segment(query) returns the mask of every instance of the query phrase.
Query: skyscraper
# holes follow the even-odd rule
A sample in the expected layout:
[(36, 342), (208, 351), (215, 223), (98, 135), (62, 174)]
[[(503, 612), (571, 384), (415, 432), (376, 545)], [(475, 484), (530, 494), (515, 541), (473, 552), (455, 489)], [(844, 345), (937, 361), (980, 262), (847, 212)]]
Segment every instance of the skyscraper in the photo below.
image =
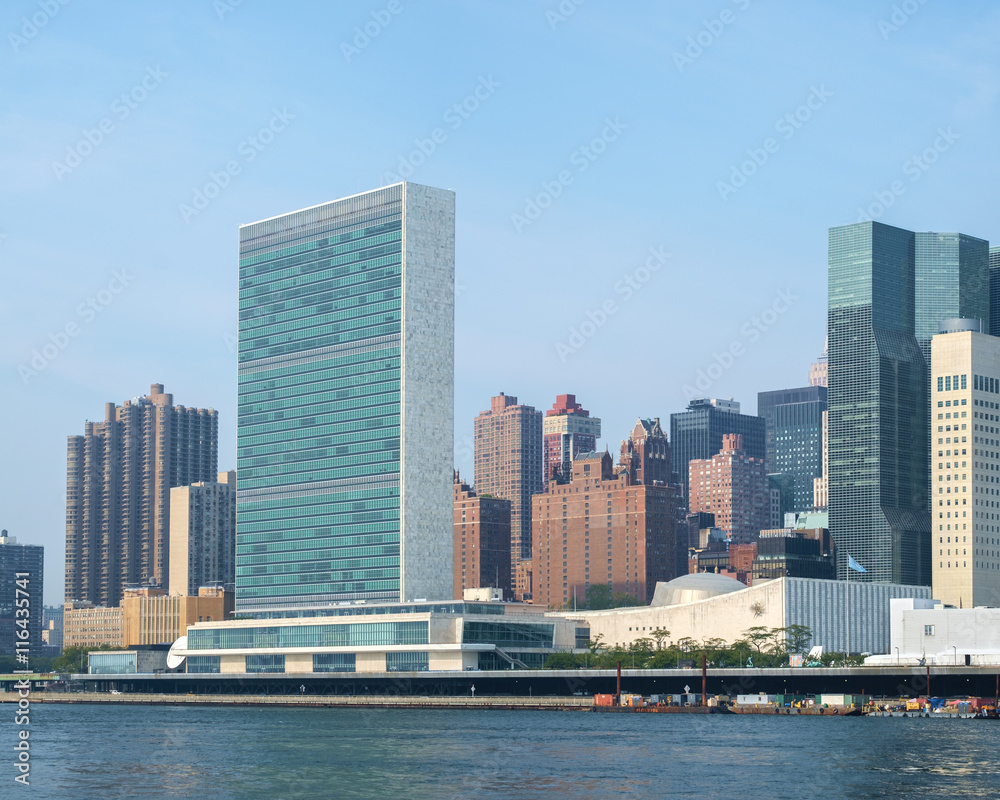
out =
[(491, 398), (491, 409), (482, 412), (475, 418), (475, 486), (479, 495), (490, 494), (511, 501), (511, 568), (515, 575), (515, 596), (520, 600), (531, 591), (528, 582), (529, 566), (520, 562), (530, 562), (532, 551), (531, 496), (542, 491), (543, 482), (542, 477), (542, 414), (531, 406), (519, 405), (516, 397), (502, 394)]
[(931, 340), (939, 331), (941, 321), (958, 318), (980, 319), (984, 331), (988, 329), (990, 317), (989, 243), (985, 240), (959, 233), (917, 232), (914, 236), (915, 301), (915, 334), (929, 370), (931, 361)]
[(989, 289), (990, 317), (988, 331), (992, 336), (1000, 336), (1000, 246), (996, 246), (989, 249)]
[(595, 450), (597, 441), (601, 434), (601, 420), (593, 416), (577, 402), (574, 394), (558, 395), (552, 408), (546, 411), (543, 426), (544, 445), (543, 454), (543, 488), (546, 488), (554, 472), (558, 471), (564, 476), (568, 476), (571, 472), (572, 461), (580, 452), (587, 453)]
[(775, 451), (774, 461), (770, 468), (772, 472), (789, 476), (786, 485), (789, 496), (783, 499), (784, 509), (797, 513), (812, 510), (814, 503), (814, 480), (823, 475), (823, 416), (827, 408), (827, 388), (820, 386), (807, 387), (814, 393), (811, 398), (797, 402), (780, 403), (773, 408)]
[[(823, 350), (817, 361), (810, 366), (809, 381), (809, 386), (817, 386), (828, 387), (828, 342), (825, 342)], [(761, 409), (758, 408), (758, 414)]]
[[(3, 529), (0, 533), (0, 656), (12, 656), (17, 651), (27, 651), (29, 668), (32, 657), (42, 654), (44, 567), (44, 547), (36, 545), (18, 544), (15, 537), (8, 536), (7, 531)], [(25, 605), (23, 601), (25, 597), (30, 601)], [(22, 635), (27, 631), (27, 639)], [(24, 609), (28, 612), (25, 618)]]
[(777, 459), (775, 419), (777, 406), (789, 404), (821, 404), (820, 412), (826, 408), (827, 390), (824, 385), (813, 384), (809, 386), (789, 389), (758, 392), (757, 415), (765, 420), (766, 442), (765, 462), (769, 473), (784, 471), (778, 467)]
[(770, 493), (763, 459), (751, 457), (743, 448), (742, 436), (738, 434), (724, 434), (721, 451), (709, 459), (690, 461), (689, 505), (691, 513), (706, 512), (714, 515), (716, 527), (726, 531), (736, 543), (753, 543), (762, 529), (768, 529), (771, 520)]
[(925, 362), (915, 335), (915, 234), (874, 221), (831, 228), (829, 232), (829, 500), (830, 530), (838, 551), (838, 578), (846, 578), (848, 553), (868, 571), (852, 578), (912, 585), (930, 584), (930, 523), (927, 507), (927, 376)]
[(739, 401), (714, 399), (697, 399), (690, 401), (686, 411), (672, 414), (670, 436), (673, 473), (681, 487), (684, 504), (688, 495), (688, 483), (689, 461), (697, 459), (708, 459), (721, 451), (725, 434), (742, 434), (743, 448), (748, 456), (762, 460), (766, 458), (766, 422), (761, 417), (741, 414)]
[(169, 576), (169, 494), (172, 487), (213, 480), (217, 470), (218, 442), (217, 411), (173, 405), (173, 395), (164, 392), (162, 384), (153, 384), (149, 395), (126, 401), (122, 406), (106, 403), (104, 422), (86, 422), (84, 436), (68, 436), (67, 467), (65, 600), (84, 601), (100, 606), (115, 606), (121, 601), (125, 585), (154, 585), (165, 587)]
[(981, 333), (981, 320), (953, 320), (941, 326), (944, 331), (932, 338), (932, 399), (931, 500), (933, 596), (944, 603), (960, 607), (995, 606), (1000, 598), (1000, 428), (1000, 338)]
[(219, 472), (216, 482), (201, 482), (171, 489), (169, 595), (196, 597), (202, 586), (221, 585), (232, 593), (235, 583), (236, 532), (236, 471)]
[(404, 182), (240, 227), (240, 294), (238, 408), (237, 610), (252, 612), (363, 599), (389, 601), (451, 597), (454, 326), (454, 193)]

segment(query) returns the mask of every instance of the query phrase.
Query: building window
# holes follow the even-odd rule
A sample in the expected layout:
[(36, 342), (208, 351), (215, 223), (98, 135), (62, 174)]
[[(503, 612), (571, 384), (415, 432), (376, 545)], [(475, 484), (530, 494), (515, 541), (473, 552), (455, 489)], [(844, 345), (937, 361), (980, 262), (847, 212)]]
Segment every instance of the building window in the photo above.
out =
[(386, 672), (399, 671), (411, 672), (416, 671), (429, 671), (429, 652), (390, 652), (386, 654)]
[(924, 636), (935, 636), (935, 625), (924, 625)]
[(246, 673), (285, 673), (285, 655), (248, 655), (246, 658)]

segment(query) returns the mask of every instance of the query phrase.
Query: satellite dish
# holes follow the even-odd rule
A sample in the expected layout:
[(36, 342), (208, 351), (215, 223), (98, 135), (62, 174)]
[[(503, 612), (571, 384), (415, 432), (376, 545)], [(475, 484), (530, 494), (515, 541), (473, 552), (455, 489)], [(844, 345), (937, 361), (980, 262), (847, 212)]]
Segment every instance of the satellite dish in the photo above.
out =
[(181, 666), (186, 658), (177, 651), (187, 650), (187, 639), (186, 635), (177, 639), (171, 646), (166, 659), (166, 664), (169, 669), (175, 669)]

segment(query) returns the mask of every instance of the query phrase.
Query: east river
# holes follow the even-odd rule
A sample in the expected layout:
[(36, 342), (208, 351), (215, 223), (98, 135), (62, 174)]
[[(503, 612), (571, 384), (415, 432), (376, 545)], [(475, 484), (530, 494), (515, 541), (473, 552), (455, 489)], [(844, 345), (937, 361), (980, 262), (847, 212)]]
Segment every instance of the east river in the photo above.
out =
[[(12, 757), (4, 758), (2, 798), (26, 797), (88, 800), (182, 798), (205, 800), (404, 798), (698, 798), (702, 800), (745, 798), (994, 798), (1000, 795), (1000, 761), (997, 756), (1000, 721), (969, 720), (599, 714), (572, 712), (471, 710), (399, 710), (225, 707), (33, 705), (31, 713), (30, 787), (17, 785)], [(12, 719), (0, 725), (3, 751), (11, 755), (17, 734)]]

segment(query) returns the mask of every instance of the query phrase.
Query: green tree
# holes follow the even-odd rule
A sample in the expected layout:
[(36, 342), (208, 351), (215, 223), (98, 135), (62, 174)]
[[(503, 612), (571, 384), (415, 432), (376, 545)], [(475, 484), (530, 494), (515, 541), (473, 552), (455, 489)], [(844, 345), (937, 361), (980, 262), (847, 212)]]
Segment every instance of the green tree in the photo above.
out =
[(669, 639), (671, 634), (669, 630), (658, 628), (651, 632), (651, 636), (656, 642), (656, 648), (658, 651), (663, 649), (664, 640)]
[(765, 648), (772, 642), (773, 636), (773, 630), (764, 626), (754, 626), (744, 632), (744, 639), (756, 650), (758, 655), (763, 654)]
[(580, 657), (572, 653), (566, 652), (557, 652), (549, 655), (543, 665), (543, 669), (564, 670), (570, 670), (579, 668), (581, 666)]
[(785, 644), (786, 648), (789, 653), (803, 655), (807, 654), (811, 646), (813, 635), (810, 627), (802, 625), (791, 625), (781, 629), (785, 636)]
[(606, 584), (593, 584), (587, 588), (585, 598), (585, 607), (590, 610), (601, 610), (611, 608), (613, 600), (611, 588)]

